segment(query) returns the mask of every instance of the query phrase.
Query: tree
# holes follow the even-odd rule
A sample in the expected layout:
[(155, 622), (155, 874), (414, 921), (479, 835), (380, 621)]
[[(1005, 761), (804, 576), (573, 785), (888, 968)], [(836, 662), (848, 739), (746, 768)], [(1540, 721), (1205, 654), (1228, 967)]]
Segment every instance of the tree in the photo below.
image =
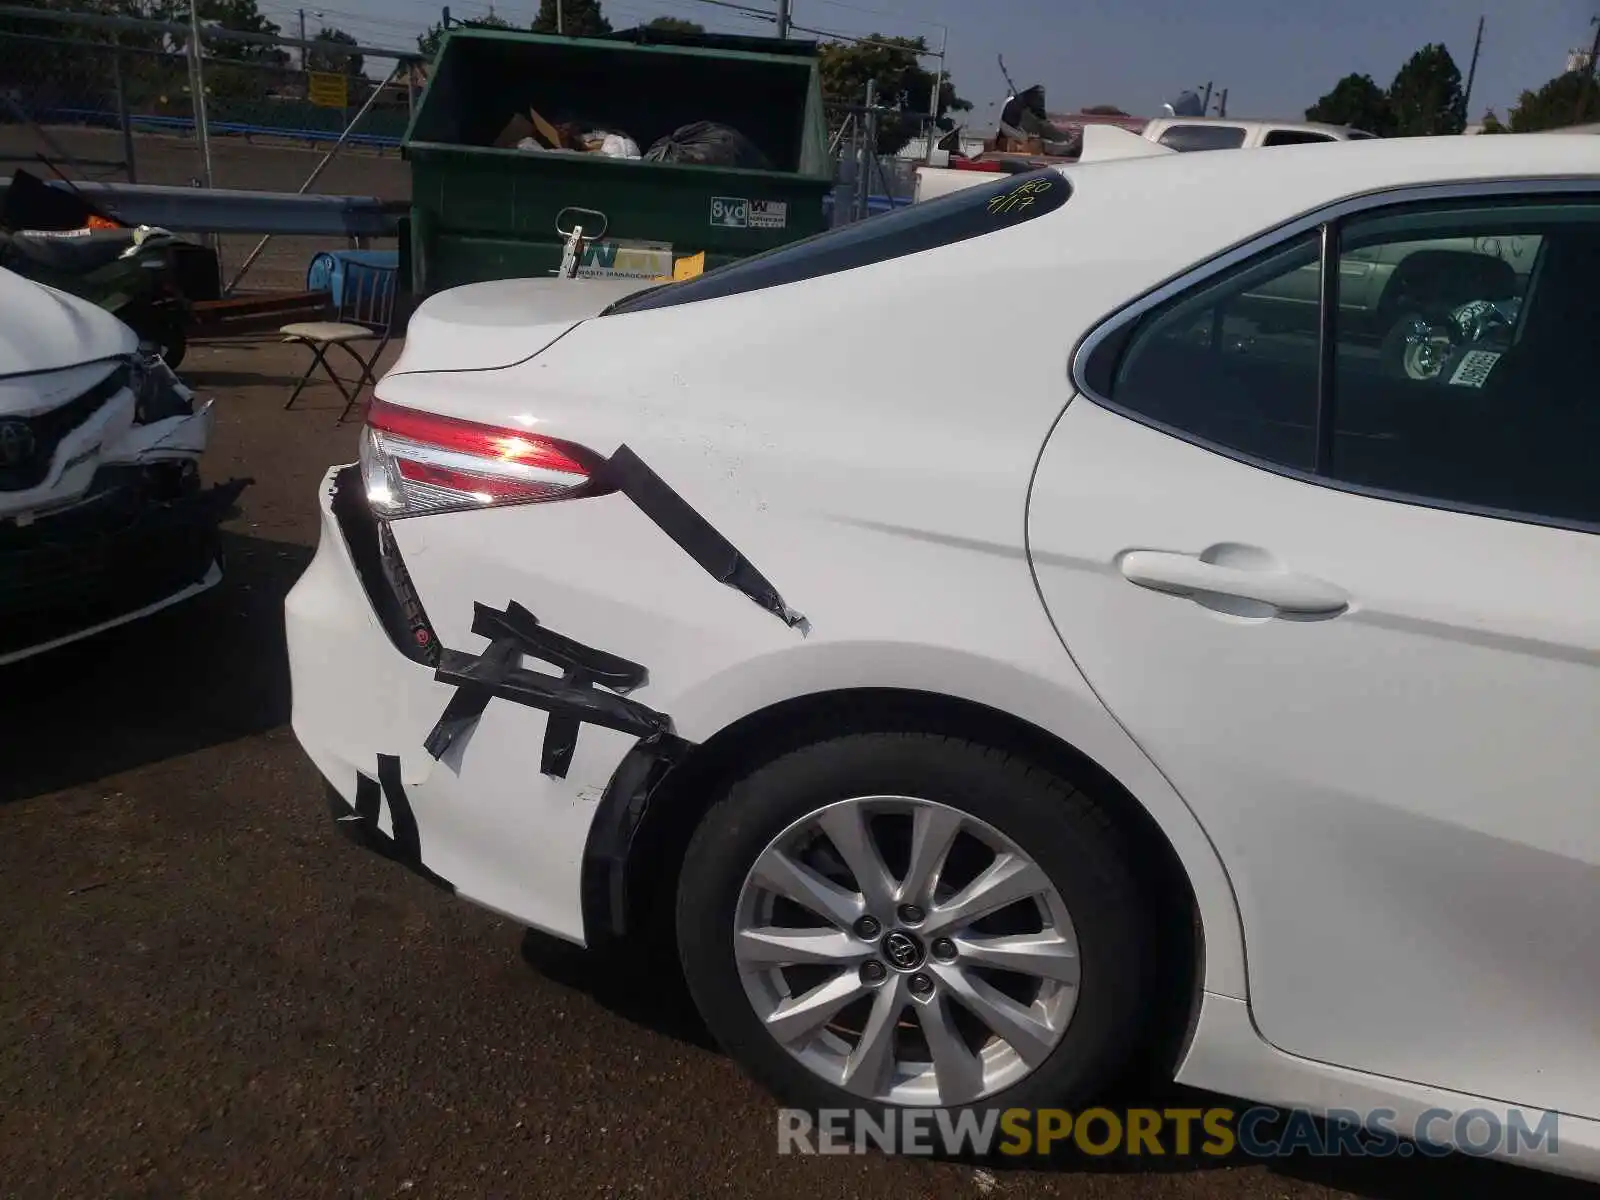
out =
[(1352, 73), (1339, 80), (1331, 91), (1306, 110), (1305, 117), (1309, 121), (1352, 127), (1380, 136), (1392, 136), (1395, 127), (1394, 115), (1388, 95), (1368, 75)]
[[(442, 23), (436, 23), (417, 38), (419, 52), (430, 58), (435, 58), (447, 30)], [(452, 21), (451, 28), (515, 29), (511, 23), (492, 13), (480, 18)]]
[(337, 50), (332, 47), (355, 46), (359, 44), (353, 36), (337, 28), (324, 26), (313, 38), (314, 42), (327, 44), (330, 49), (312, 49), (307, 52), (306, 67), (308, 71), (343, 74), (353, 78), (363, 76), (364, 59), (362, 55)]
[(1514, 133), (1534, 132), (1564, 127), (1590, 120), (1600, 119), (1600, 83), (1587, 71), (1572, 71), (1550, 80), (1537, 91), (1524, 91), (1508, 114), (1510, 131)]
[(655, 18), (644, 25), (644, 29), (671, 33), (702, 34), (706, 32), (705, 27), (693, 21), (673, 16), (661, 16)]
[(1417, 52), (1399, 71), (1389, 89), (1388, 100), (1394, 116), (1395, 134), (1399, 136), (1423, 136), (1461, 133), (1466, 124), (1465, 103), (1460, 72), (1444, 44), (1430, 43)]
[[(560, 0), (561, 16), (560, 32), (567, 36), (580, 37), (597, 37), (609, 34), (613, 31), (611, 23), (603, 14), (599, 0)], [(541, 0), (539, 11), (532, 24), (532, 31), (539, 33), (557, 33), (557, 0)]]
[(1127, 112), (1119, 107), (1112, 105), (1094, 105), (1079, 110), (1084, 114), (1116, 116), (1129, 116)]
[(1485, 135), (1502, 134), (1510, 132), (1492, 108), (1486, 112), (1482, 122), (1481, 133)]
[[(223, 30), (269, 37), (281, 37), (281, 27), (261, 14), (256, 0), (198, 0), (196, 10), (202, 25), (213, 25)], [(282, 66), (289, 62), (289, 54), (281, 47), (262, 43), (212, 39), (206, 39), (206, 52), (212, 57), (266, 65)], [(134, 4), (153, 18), (187, 25), (190, 7), (186, 0), (151, 0), (145, 5)], [(186, 35), (174, 35), (172, 50), (183, 50), (187, 44)]]
[[(876, 104), (891, 111), (880, 115), (877, 152), (886, 156), (896, 153), (924, 128), (935, 81), (934, 73), (922, 68), (919, 56), (929, 51), (925, 39), (886, 36), (875, 33), (858, 43), (824, 43), (819, 49), (819, 67), (825, 102), (837, 106), (862, 105), (868, 79), (876, 81)], [(958, 96), (947, 75), (940, 84), (936, 125), (947, 132), (954, 126), (946, 113), (971, 110), (971, 103)]]

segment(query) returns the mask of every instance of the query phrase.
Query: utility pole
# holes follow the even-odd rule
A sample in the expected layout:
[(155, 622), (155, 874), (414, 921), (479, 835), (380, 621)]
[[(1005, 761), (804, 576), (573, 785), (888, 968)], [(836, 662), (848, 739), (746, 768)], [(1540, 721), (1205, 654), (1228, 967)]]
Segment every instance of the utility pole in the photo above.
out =
[(1573, 125), (1581, 123), (1586, 111), (1589, 93), (1592, 89), (1592, 82), (1595, 76), (1597, 61), (1600, 57), (1600, 16), (1592, 17), (1590, 23), (1596, 26), (1596, 33), (1591, 47), (1589, 59), (1584, 73), (1584, 86), (1580, 87), (1574, 112)]
[(303, 75), (307, 70), (307, 47), (303, 44), (307, 39), (306, 10), (302, 7), (298, 11), (299, 37), (302, 43), (300, 50), (300, 65)]
[(1480, 15), (1474, 47), (1463, 97), (1463, 121), (1470, 120), (1470, 98), (1472, 93), (1483, 37), (1485, 22), (1485, 18)]
[(788, 39), (791, 23), (791, 0), (778, 0), (778, 5), (776, 17), (777, 29), (777, 36), (781, 39)]
[(929, 115), (927, 157), (931, 162), (939, 116), (948, 41), (948, 26), (942, 26), (941, 46), (938, 56), (939, 65), (934, 77), (930, 102)]
[(1209, 114), (1213, 88), (1213, 82), (1208, 80), (1204, 86), (1204, 90), (1202, 102), (1202, 115)]
[(556, 15), (557, 31), (558, 35), (564, 34), (564, 16), (562, 0), (556, 0)]

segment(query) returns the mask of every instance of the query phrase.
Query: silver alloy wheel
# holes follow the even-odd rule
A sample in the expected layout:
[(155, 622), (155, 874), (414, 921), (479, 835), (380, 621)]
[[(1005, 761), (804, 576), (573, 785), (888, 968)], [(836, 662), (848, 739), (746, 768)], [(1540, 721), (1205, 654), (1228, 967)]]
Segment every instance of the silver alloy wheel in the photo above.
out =
[(1042, 868), (994, 826), (944, 804), (907, 796), (864, 796), (834, 802), (796, 821), (771, 841), (754, 863), (741, 889), (733, 929), (735, 957), (746, 994), (768, 1032), (803, 1066), (827, 1081), (870, 1100), (913, 1106), (968, 1104), (1019, 1082), (1049, 1058), (1069, 1025), (1079, 993), (1078, 942), (1064, 901)]

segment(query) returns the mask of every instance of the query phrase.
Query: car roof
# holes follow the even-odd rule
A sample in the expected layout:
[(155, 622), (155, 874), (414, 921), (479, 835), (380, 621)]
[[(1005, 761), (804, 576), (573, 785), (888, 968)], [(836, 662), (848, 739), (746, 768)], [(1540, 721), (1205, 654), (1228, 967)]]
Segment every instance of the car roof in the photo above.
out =
[(1287, 214), (1369, 192), (1455, 182), (1556, 178), (1600, 178), (1600, 140), (1538, 134), (1371, 139), (1256, 149), (1221, 150), (1069, 165), (1059, 168), (1073, 181), (1079, 201), (1110, 186), (1123, 193), (1119, 199), (1131, 216), (1146, 206), (1175, 217), (1238, 207), (1268, 224), (1274, 211)]
[(1149, 121), (1150, 126), (1168, 128), (1179, 125), (1210, 125), (1250, 129), (1297, 130), (1337, 133), (1360, 132), (1353, 126), (1293, 120), (1289, 119), (1281, 120), (1266, 118), (1235, 118), (1212, 116), (1160, 116)]
[[(1600, 140), (1532, 134), (1373, 140), (1155, 155), (1052, 166), (1072, 183), (1072, 196), (1059, 208), (996, 235), (954, 243), (937, 253), (896, 259), (882, 284), (912, 295), (939, 287), (948, 318), (956, 327), (985, 321), (1000, 295), (1026, 296), (1029, 300), (1006, 311), (1018, 344), (1050, 344), (1065, 333), (1073, 338), (1141, 294), (1225, 252), (1348, 199), (1437, 184), (1511, 181), (1540, 178), (1600, 180)], [(950, 289), (949, 280), (965, 272), (972, 277), (961, 289)]]

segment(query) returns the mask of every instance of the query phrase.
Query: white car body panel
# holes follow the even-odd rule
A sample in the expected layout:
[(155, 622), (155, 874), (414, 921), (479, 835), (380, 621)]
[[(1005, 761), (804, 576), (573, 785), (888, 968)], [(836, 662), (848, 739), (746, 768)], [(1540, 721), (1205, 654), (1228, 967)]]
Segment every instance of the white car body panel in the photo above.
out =
[(546, 348), (582, 320), (593, 315), (607, 305), (649, 285), (647, 280), (549, 279), (516, 279), (490, 282), (437, 293), (418, 306), (410, 318), (402, 353), (390, 371), (395, 374), (432, 370), (483, 370), (521, 362)]
[[(1219, 1094), (1248, 1097), (1260, 1103), (1326, 1115), (1336, 1110), (1361, 1115), (1388, 1110), (1392, 1130), (1423, 1128), (1438, 1135), (1449, 1135), (1464, 1114), (1487, 1111), (1503, 1124), (1509, 1123), (1503, 1102), (1370, 1074), (1292, 1056), (1264, 1042), (1251, 1020), (1251, 1006), (1242, 1000), (1205, 993), (1189, 1050), (1175, 1077), (1178, 1082)], [(1555, 1112), (1558, 1148), (1525, 1149), (1508, 1160), (1543, 1170), (1590, 1179), (1600, 1178), (1600, 1123)], [(1537, 1130), (1555, 1110), (1524, 1107), (1516, 1114), (1526, 1129)]]
[[(1564, 1113), (1559, 1170), (1600, 1173), (1595, 1044), (1596, 938), (1582, 922), (1600, 896), (1600, 844), (1589, 816), (1600, 638), (1587, 601), (1600, 568), (1591, 536), (1403, 505), (1292, 481), (1213, 455), (1076, 397), (1068, 366), (1079, 339), (1136, 297), (1237, 244), (1340, 199), (1429, 182), (1597, 174), (1600, 151), (1574, 138), (1366, 141), (1333, 155), (1318, 147), (1160, 156), (1061, 168), (1076, 190), (1064, 207), (1025, 224), (873, 266), (720, 299), (585, 321), (615, 297), (587, 282), (482, 285), (428, 300), (399, 365), (376, 389), (389, 404), (577, 441), (603, 457), (626, 444), (758, 567), (808, 623), (793, 629), (705, 573), (622, 495), (395, 520), (389, 528), (442, 644), (478, 653), (472, 605), (524, 604), (552, 630), (646, 665), (650, 680), (633, 694), (697, 743), (782, 700), (854, 686), (920, 689), (994, 706), (1085, 752), (1138, 799), (1171, 842), (1193, 888), (1205, 937), (1200, 1017), (1180, 1075), (1188, 1083), (1311, 1108), (1522, 1105)], [(633, 739), (585, 725), (566, 779), (539, 774), (542, 711), (498, 701), (438, 763), (421, 746), (454, 691), (398, 652), (372, 614), (324, 495), (324, 533), (316, 558), (287, 601), (296, 736), (348, 802), (379, 755), (398, 755), (426, 866), (481, 903), (577, 942), (583, 940), (582, 852), (597, 803)], [(1336, 621), (1251, 623), (1129, 585), (1113, 565), (1128, 548), (1197, 550), (1222, 541), (1262, 547), (1350, 593), (1355, 607)], [(985, 330), (995, 354), (886, 353), (885, 346), (920, 346), (930, 296), (953, 328)], [(1175, 192), (1215, 199), (1200, 220), (1170, 218)], [(1233, 755), (1226, 744), (1244, 722), (1267, 732)], [(492, 309), (492, 330), (456, 326)]]
[[(1583, 816), (1594, 800), (1593, 730), (1600, 727), (1600, 631), (1591, 598), (1600, 591), (1600, 546), (1593, 535), (1383, 501), (1286, 478), (1227, 459), (1080, 400), (1069, 406), (1041, 461), (1030, 509), (1030, 538), (1043, 595), (1078, 666), (1208, 828), (1238, 892), (1250, 958), (1250, 994), (1259, 1030), (1277, 1046), (1308, 1058), (1592, 1118), (1600, 1116), (1600, 1048), (1591, 1036), (1600, 981), (1600, 826)], [(1288, 570), (1329, 582), (1352, 597), (1350, 610), (1329, 620), (1275, 620), (1234, 616), (1129, 583), (1115, 565), (1125, 551), (1144, 548), (1194, 553), (1223, 542), (1268, 552)]]
[[(0, 269), (0, 420), (33, 418), (63, 406), (100, 383), (138, 351), (138, 336), (112, 314), (83, 300)], [(73, 509), (90, 493), (100, 468), (199, 460), (206, 448), (214, 426), (211, 400), (199, 404), (187, 387), (160, 367), (167, 385), (189, 405), (192, 411), (141, 424), (136, 423), (137, 397), (124, 385), (58, 442), (45, 478), (35, 487), (0, 492), (0, 520), (25, 527)], [(211, 589), (222, 579), (221, 565), (214, 563), (208, 573), (163, 598), (63, 636), (0, 653), (0, 666), (17, 662), (137, 620)], [(0, 571), (9, 563), (0, 558)]]
[(0, 312), (6, 315), (0, 326), (0, 377), (62, 370), (130, 354), (137, 349), (138, 339), (132, 330), (102, 309), (82, 299), (26, 279), (10, 271), (0, 269)]

